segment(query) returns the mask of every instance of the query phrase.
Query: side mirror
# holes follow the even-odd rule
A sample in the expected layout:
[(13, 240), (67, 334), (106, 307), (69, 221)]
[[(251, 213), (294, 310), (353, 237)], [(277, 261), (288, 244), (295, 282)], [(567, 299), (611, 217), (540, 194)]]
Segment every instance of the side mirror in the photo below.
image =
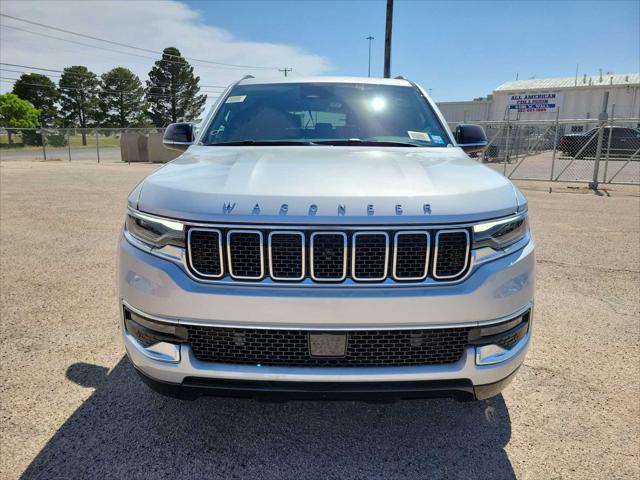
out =
[(173, 123), (166, 128), (163, 137), (163, 144), (166, 148), (180, 151), (184, 151), (193, 143), (194, 129), (194, 125), (191, 123)]
[(484, 130), (481, 126), (472, 124), (461, 124), (456, 127), (454, 136), (459, 147), (461, 147), (467, 154), (481, 152), (488, 146), (487, 138)]

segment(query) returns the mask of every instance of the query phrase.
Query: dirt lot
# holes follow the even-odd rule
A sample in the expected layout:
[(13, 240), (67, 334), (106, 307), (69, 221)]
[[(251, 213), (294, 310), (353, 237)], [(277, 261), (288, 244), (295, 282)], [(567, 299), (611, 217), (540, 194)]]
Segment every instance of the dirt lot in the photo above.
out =
[(538, 250), (537, 288), (534, 345), (513, 384), (500, 396), (484, 402), (410, 401), (379, 405), (351, 402), (296, 402), (268, 404), (245, 400), (205, 398), (188, 404), (155, 395), (140, 382), (125, 357), (119, 337), (115, 291), (115, 250), (127, 192), (155, 166), (50, 162), (4, 162), (0, 164), (1, 217), (0, 478), (297, 478), (579, 478), (640, 478), (640, 193), (638, 187), (615, 187), (598, 195), (562, 185), (522, 184), (529, 199)]

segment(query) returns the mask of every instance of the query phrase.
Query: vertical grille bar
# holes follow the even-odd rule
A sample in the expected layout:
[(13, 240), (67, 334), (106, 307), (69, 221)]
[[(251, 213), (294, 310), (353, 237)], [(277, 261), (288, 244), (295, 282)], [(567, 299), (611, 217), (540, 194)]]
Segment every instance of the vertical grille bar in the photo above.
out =
[(220, 230), (214, 229), (201, 229), (193, 228), (188, 230), (188, 254), (191, 267), (197, 275), (208, 278), (218, 278), (222, 277), (224, 273), (222, 257), (222, 234)]
[(257, 280), (264, 277), (263, 233), (257, 230), (229, 230), (227, 234), (227, 252), (229, 263), (229, 272), (232, 277), (238, 279), (244, 279)]
[(316, 281), (341, 281), (345, 279), (347, 274), (347, 235), (343, 232), (315, 232), (311, 234), (310, 247), (310, 268), (311, 278)]
[(386, 278), (388, 269), (389, 237), (386, 232), (355, 232), (352, 238), (352, 276), (355, 281), (381, 281)]
[(400, 280), (422, 280), (426, 278), (428, 273), (428, 266), (430, 251), (430, 235), (428, 231), (405, 231), (396, 233), (394, 239), (393, 272), (393, 278)]
[(280, 231), (269, 232), (268, 242), (269, 256), (269, 266), (270, 276), (275, 280), (281, 280), (298, 281), (304, 279), (305, 275), (305, 237), (302, 232)]
[(455, 230), (444, 230), (436, 232), (434, 270), (433, 277), (440, 280), (451, 279), (459, 276), (466, 270), (469, 260), (469, 231), (462, 229)]

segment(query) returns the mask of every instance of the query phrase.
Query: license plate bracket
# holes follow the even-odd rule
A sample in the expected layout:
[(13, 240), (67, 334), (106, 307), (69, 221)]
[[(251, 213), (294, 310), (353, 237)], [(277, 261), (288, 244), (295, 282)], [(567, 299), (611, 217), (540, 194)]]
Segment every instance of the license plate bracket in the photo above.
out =
[(309, 352), (311, 357), (330, 358), (341, 358), (346, 356), (347, 338), (346, 332), (309, 332), (308, 336)]

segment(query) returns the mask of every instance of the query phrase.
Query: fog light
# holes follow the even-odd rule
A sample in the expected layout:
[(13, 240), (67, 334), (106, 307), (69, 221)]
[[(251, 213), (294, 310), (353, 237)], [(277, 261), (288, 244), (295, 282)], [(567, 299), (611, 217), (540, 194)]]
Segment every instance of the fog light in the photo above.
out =
[(175, 363), (180, 362), (180, 343), (186, 341), (188, 337), (186, 328), (181, 326), (167, 323), (158, 322), (141, 316), (125, 308), (124, 313), (125, 328), (127, 333), (139, 346), (144, 354), (149, 358), (160, 361)]

